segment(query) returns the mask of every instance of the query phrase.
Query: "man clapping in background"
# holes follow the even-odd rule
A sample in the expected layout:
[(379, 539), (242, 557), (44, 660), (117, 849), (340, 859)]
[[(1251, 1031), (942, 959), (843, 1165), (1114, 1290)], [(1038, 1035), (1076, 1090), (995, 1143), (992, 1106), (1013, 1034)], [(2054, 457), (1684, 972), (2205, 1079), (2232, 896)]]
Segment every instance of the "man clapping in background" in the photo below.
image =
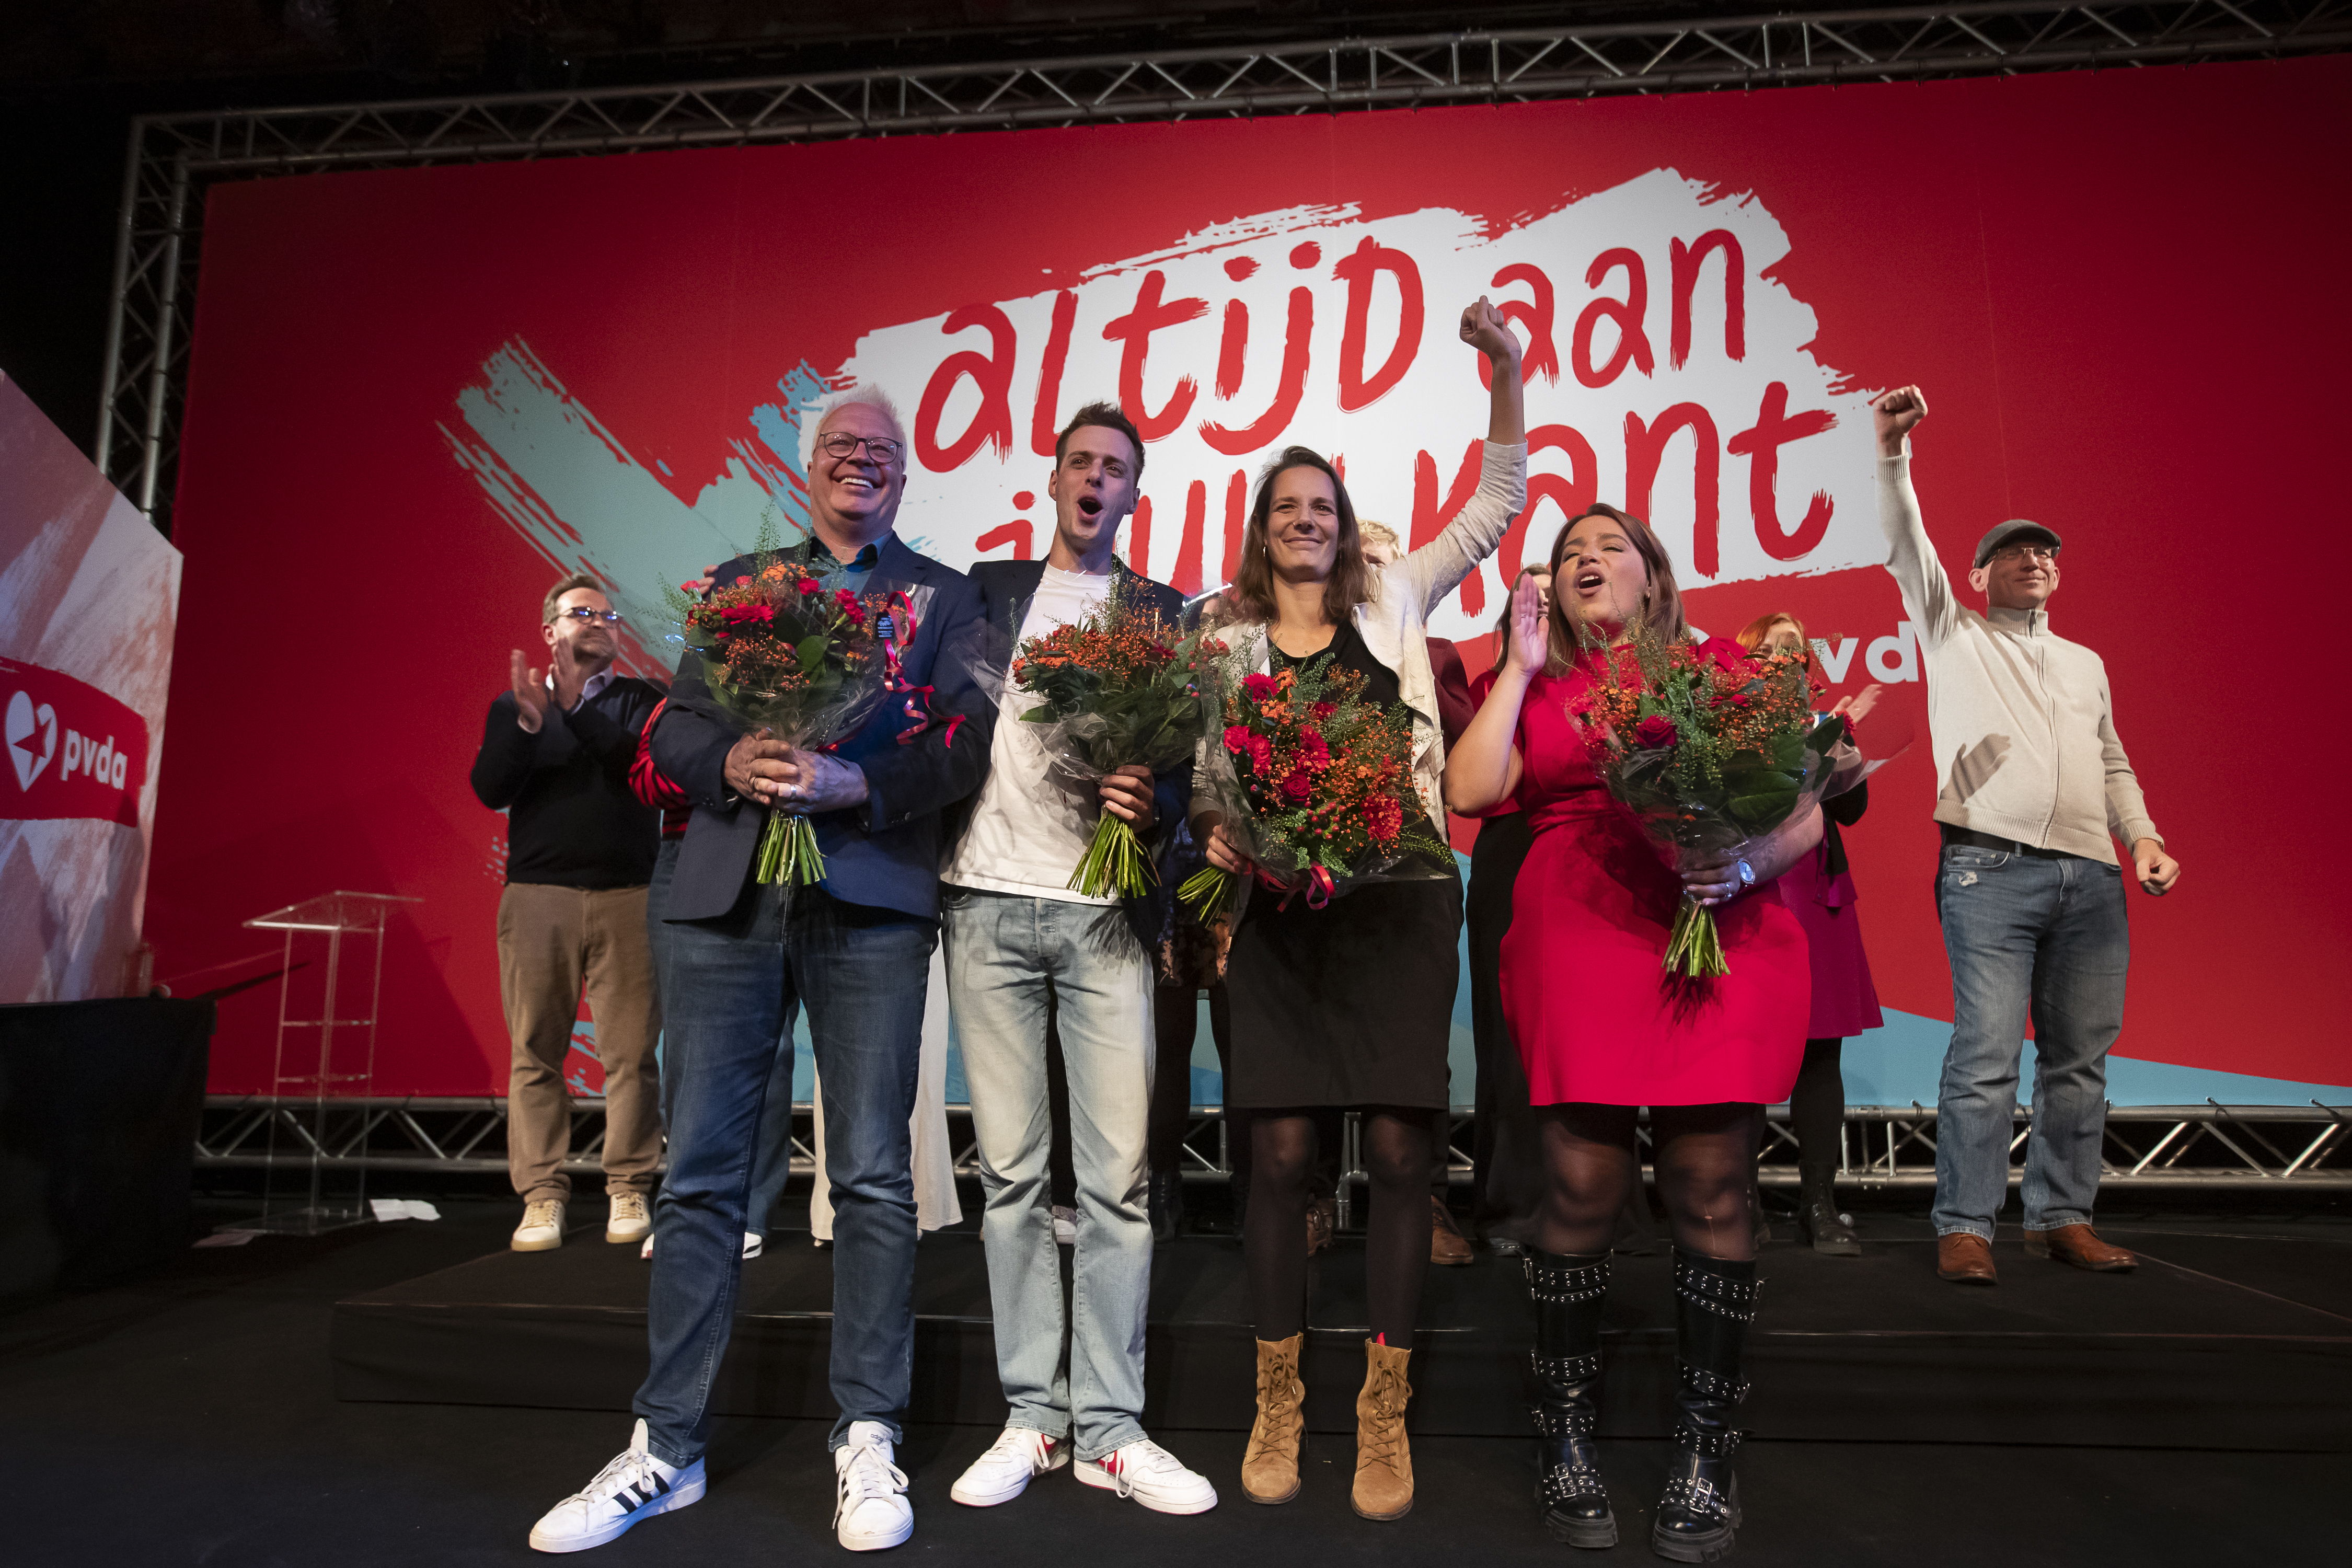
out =
[(649, 1203), (662, 1146), (655, 1046), (662, 1025), (646, 926), (647, 889), (658, 842), (659, 813), (637, 800), (627, 781), (641, 730), (663, 694), (648, 682), (613, 673), (619, 618), (595, 577), (577, 573), (558, 582), (544, 597), (542, 634), (551, 656), (544, 674), (512, 651), (509, 689), (492, 700), (470, 783), (481, 802), (509, 814), (507, 884), (498, 916), (500, 990), (511, 1042), (508, 1142), (511, 1181), (527, 1206), (510, 1246), (524, 1252), (560, 1247), (571, 1181), (562, 1167), (569, 1151), (570, 1110), (562, 1070), (584, 983), (605, 1076), (606, 1131), (602, 1152), (610, 1206), (605, 1240), (637, 1242), (650, 1232)]

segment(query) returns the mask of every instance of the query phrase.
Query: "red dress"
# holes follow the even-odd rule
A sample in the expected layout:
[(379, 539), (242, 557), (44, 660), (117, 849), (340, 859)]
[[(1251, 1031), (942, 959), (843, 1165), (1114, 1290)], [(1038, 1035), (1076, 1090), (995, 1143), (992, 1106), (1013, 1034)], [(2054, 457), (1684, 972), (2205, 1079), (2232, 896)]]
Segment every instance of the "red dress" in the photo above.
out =
[(1806, 1039), (1811, 984), (1807, 936), (1769, 882), (1715, 910), (1729, 973), (1713, 981), (1669, 977), (1660, 964), (1681, 896), (1681, 882), (1599, 779), (1567, 709), (1589, 680), (1576, 671), (1533, 680), (1524, 700), (1516, 741), (1524, 767), (1517, 799), (1529, 813), (1536, 837), (1515, 886), (1512, 922), (1501, 946), (1501, 990), (1511, 1033), (1525, 1064), (1532, 1105), (1574, 1102), (1643, 1106), (1784, 1101), (1795, 1081)]
[[(1780, 899), (1795, 913), (1807, 935), (1811, 982), (1811, 1016), (1807, 1032), (1811, 1038), (1843, 1038), (1881, 1026), (1884, 1021), (1859, 930), (1853, 881), (1847, 871), (1828, 872), (1830, 840), (1828, 837), (1776, 879)], [(1835, 826), (1825, 825), (1825, 834), (1836, 833)]]

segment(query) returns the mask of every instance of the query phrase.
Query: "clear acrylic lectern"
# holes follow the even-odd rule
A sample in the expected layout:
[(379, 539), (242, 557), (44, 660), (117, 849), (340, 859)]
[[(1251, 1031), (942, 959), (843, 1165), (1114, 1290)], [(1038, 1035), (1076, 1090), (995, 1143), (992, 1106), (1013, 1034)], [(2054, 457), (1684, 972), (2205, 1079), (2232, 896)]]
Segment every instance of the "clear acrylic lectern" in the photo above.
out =
[(286, 933), (269, 1110), (263, 1216), (225, 1228), (309, 1235), (363, 1222), (367, 1217), (363, 1154), (368, 1114), (345, 1103), (371, 1097), (384, 933), (394, 906), (421, 900), (394, 895), (334, 891), (244, 921), (245, 927)]

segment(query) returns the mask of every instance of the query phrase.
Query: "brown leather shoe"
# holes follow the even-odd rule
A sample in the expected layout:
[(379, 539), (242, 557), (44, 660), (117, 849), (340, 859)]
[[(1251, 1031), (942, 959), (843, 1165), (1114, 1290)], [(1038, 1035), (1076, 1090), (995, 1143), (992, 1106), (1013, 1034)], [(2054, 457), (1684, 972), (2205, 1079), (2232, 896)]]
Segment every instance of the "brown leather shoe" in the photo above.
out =
[(1331, 1247), (1336, 1231), (1336, 1199), (1328, 1197), (1310, 1201), (1307, 1214), (1306, 1252), (1309, 1258)]
[(1467, 1266), (1475, 1259), (1473, 1247), (1444, 1204), (1433, 1194), (1431, 1201), (1433, 1212), (1430, 1261), (1433, 1265), (1453, 1267)]
[(2025, 1250), (2030, 1257), (2054, 1258), (2082, 1269), (2097, 1272), (2126, 1272), (2137, 1268), (2137, 1257), (2128, 1250), (2103, 1241), (2088, 1223), (2079, 1223), (2041, 1231), (2028, 1229), (2023, 1232)]
[(1937, 1237), (1937, 1271), (1939, 1278), (1951, 1282), (1989, 1286), (1999, 1283), (1989, 1241), (1972, 1232), (1954, 1231)]

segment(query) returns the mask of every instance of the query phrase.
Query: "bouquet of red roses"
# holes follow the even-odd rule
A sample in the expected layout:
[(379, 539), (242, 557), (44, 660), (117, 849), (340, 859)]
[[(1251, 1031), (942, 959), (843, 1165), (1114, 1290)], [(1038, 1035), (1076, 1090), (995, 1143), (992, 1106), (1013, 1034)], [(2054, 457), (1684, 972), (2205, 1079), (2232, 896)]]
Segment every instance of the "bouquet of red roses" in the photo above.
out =
[[(905, 610), (876, 594), (863, 599), (845, 589), (827, 593), (805, 566), (768, 548), (754, 553), (757, 573), (714, 588), (701, 600), (676, 591), (667, 595), (682, 641), (701, 656), (709, 693), (719, 706), (750, 730), (765, 730), (800, 750), (821, 749), (855, 731), (871, 715), (888, 688), (892, 646), (877, 623)], [(814, 883), (824, 876), (824, 862), (807, 816), (779, 808), (772, 812), (755, 865), (759, 881)], [(912, 628), (900, 625), (896, 640), (903, 644)]]
[[(1389, 876), (1412, 855), (1449, 858), (1450, 848), (1430, 833), (1412, 769), (1412, 734), (1409, 712), (1364, 700), (1359, 674), (1331, 668), (1328, 656), (1297, 672), (1250, 673), (1226, 684), (1223, 704), (1224, 725), (1209, 782), (1225, 804), (1224, 826), (1258, 867), (1261, 881), (1286, 890), (1305, 889), (1310, 906), (1319, 908), (1349, 883)], [(1206, 922), (1238, 902), (1242, 879), (1212, 865), (1187, 879), (1179, 893)]]
[[(1686, 641), (1667, 644), (1639, 626), (1627, 647), (1592, 650), (1595, 683), (1571, 711), (1583, 727), (1598, 773), (1651, 839), (1685, 864), (1700, 856), (1735, 858), (1821, 796), (1831, 782), (1830, 752), (1845, 731), (1843, 718), (1816, 716), (1806, 652), (1798, 648), (1706, 652)], [(1685, 897), (1661, 963), (1672, 973), (1709, 979), (1728, 973), (1713, 911)]]
[[(1215, 708), (1201, 661), (1224, 654), (1223, 645), (1197, 633), (1180, 638), (1149, 606), (1136, 604), (1115, 584), (1109, 598), (1093, 613), (1022, 643), (1010, 666), (1010, 685), (1043, 700), (1020, 718), (1038, 727), (1055, 773), (1078, 784), (1094, 784), (1118, 768), (1138, 764), (1159, 775), (1190, 758)], [(1090, 897), (1139, 895), (1157, 876), (1134, 829), (1106, 810), (1066, 887)]]

